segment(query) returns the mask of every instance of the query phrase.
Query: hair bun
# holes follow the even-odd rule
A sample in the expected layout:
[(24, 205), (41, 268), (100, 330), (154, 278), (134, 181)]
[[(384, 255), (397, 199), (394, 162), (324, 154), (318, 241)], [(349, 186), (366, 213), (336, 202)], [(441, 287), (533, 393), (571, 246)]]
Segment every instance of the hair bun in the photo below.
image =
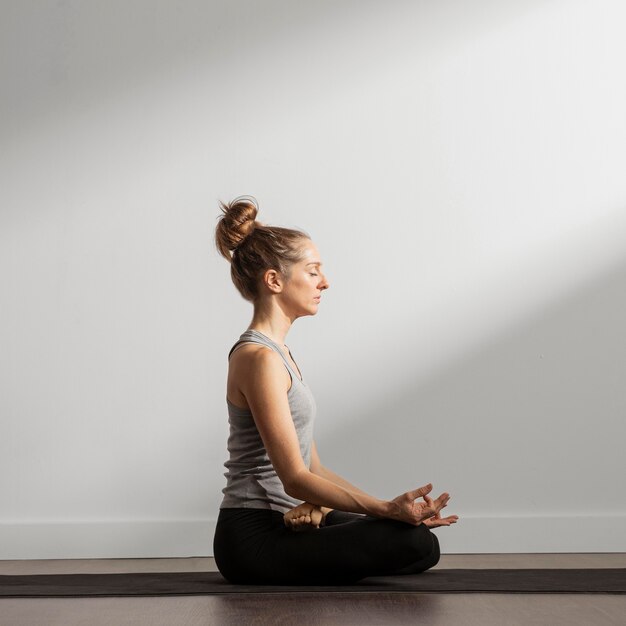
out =
[(255, 198), (251, 196), (239, 196), (229, 203), (219, 202), (223, 214), (218, 217), (219, 222), (216, 228), (215, 239), (216, 245), (220, 253), (230, 261), (232, 252), (254, 231), (257, 225), (256, 218), (259, 208), (258, 204)]

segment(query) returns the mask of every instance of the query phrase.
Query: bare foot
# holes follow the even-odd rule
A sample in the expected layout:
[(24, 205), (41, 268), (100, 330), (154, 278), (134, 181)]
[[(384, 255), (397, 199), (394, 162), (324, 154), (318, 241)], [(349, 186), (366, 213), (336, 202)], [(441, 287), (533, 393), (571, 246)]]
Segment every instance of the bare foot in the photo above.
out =
[(318, 528), (323, 525), (327, 514), (332, 510), (326, 507), (322, 507), (304, 502), (284, 514), (284, 521), (286, 526), (292, 530), (297, 531), (304, 530), (310, 528)]

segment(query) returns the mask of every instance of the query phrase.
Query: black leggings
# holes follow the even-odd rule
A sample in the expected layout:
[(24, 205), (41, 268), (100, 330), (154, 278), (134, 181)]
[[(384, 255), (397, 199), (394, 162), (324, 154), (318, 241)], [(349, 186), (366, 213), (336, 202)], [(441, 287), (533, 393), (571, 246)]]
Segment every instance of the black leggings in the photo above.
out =
[(226, 508), (220, 510), (214, 538), (214, 555), (219, 572), (230, 582), (237, 584), (348, 584), (369, 576), (411, 574), (421, 572), (432, 567), (438, 562), (440, 555), (438, 540), (433, 532), (423, 524), (415, 526), (402, 522), (333, 510), (327, 515), (324, 526), (296, 532), (285, 527), (282, 513), (266, 509)]

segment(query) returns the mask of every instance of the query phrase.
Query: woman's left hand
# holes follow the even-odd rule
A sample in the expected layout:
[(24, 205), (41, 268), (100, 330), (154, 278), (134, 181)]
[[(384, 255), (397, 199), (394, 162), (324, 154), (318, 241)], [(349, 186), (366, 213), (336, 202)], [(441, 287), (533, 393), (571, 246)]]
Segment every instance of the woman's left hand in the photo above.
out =
[[(444, 526), (448, 526), (454, 523), (459, 519), (457, 515), (451, 515), (444, 518), (441, 517), (439, 512), (433, 516), (429, 518), (423, 520), (423, 524), (430, 528), (434, 528)], [(433, 506), (433, 500), (427, 495), (422, 496), (426, 502), (429, 506)]]
[(297, 531), (304, 530), (311, 527), (318, 528), (323, 521), (325, 515), (321, 507), (304, 502), (284, 514), (284, 522), (286, 526), (292, 530)]

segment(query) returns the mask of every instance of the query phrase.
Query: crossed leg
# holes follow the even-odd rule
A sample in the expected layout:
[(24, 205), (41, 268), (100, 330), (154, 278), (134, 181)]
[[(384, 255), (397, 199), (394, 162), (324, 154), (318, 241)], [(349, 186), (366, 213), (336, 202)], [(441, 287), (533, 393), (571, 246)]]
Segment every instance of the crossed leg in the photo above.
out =
[[(429, 531), (433, 543), (431, 552), (411, 563), (406, 566), (392, 572), (387, 572), (387, 575), (397, 575), (414, 574), (422, 572), (433, 567), (439, 562), (440, 556), (440, 548), (436, 533)], [(326, 516), (324, 525), (329, 526), (354, 522), (360, 519), (366, 518), (367, 516), (336, 510), (332, 510)]]
[(285, 526), (281, 512), (262, 509), (221, 509), (214, 539), (214, 553), (219, 570), (231, 583), (296, 585), (311, 584), (349, 584), (369, 576), (391, 575), (417, 573), (435, 565), (439, 557), (439, 546), (433, 533), (423, 524), (415, 526), (402, 522), (336, 511), (328, 514), (325, 526), (294, 532)]

